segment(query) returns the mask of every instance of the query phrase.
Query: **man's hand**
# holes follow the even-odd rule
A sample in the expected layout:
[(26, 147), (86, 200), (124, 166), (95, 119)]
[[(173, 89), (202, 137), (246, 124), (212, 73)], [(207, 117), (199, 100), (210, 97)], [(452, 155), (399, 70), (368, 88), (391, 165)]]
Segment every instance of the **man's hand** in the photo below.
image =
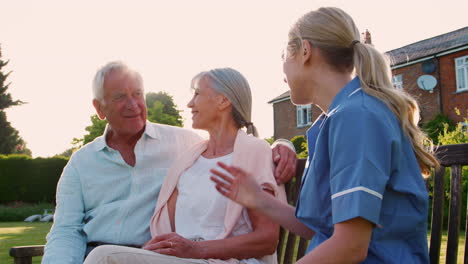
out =
[(152, 251), (156, 253), (184, 258), (191, 258), (198, 259), (202, 258), (202, 248), (198, 246), (196, 242), (182, 237), (176, 233), (172, 232), (167, 234), (157, 236), (153, 238), (145, 244), (142, 248), (146, 250)]
[(296, 173), (296, 166), (297, 158), (296, 154), (292, 149), (287, 146), (283, 144), (279, 143), (274, 146), (272, 150), (273, 156), (273, 160), (276, 165), (276, 168), (274, 174), (277, 183), (280, 184), (288, 182)]

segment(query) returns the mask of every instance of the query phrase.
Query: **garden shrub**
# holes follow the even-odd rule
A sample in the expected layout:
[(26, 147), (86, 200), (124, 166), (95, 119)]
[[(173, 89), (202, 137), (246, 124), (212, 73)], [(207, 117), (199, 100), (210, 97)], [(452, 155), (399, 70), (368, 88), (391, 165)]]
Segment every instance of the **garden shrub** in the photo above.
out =
[(62, 157), (40, 158), (31, 158), (25, 155), (0, 155), (0, 191), (0, 203), (5, 203), (14, 201), (33, 202), (31, 203), (44, 202), (55, 202), (56, 187), (62, 171), (68, 160), (67, 158)]
[(454, 122), (445, 115), (441, 113), (439, 113), (431, 120), (422, 125), (422, 130), (425, 132), (435, 145), (439, 144), (439, 135), (444, 132), (444, 127), (447, 126), (447, 131), (451, 131), (455, 129), (455, 125)]

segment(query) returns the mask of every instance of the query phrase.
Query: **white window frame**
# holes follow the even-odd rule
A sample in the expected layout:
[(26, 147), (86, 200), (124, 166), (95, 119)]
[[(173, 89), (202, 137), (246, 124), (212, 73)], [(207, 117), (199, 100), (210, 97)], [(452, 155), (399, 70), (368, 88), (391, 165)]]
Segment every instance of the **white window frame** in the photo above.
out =
[(394, 75), (392, 78), (392, 82), (395, 88), (399, 90), (403, 90), (403, 81), (402, 74), (397, 74), (399, 75)]
[(311, 105), (297, 105), (296, 108), (297, 126), (298, 128), (307, 126), (312, 124), (312, 118)]
[(467, 56), (459, 57), (454, 59), (455, 66), (456, 82), (456, 92), (461, 92), (468, 91), (468, 54)]

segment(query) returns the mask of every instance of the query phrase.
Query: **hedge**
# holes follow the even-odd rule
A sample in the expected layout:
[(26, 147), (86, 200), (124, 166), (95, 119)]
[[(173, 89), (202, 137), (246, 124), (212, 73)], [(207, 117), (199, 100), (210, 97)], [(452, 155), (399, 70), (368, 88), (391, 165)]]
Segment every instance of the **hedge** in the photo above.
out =
[(25, 155), (0, 155), (0, 203), (6, 203), (14, 201), (33, 202), (55, 202), (56, 187), (62, 171), (68, 160), (68, 158), (58, 156), (49, 158), (31, 158)]
[(46, 209), (49, 214), (54, 212), (55, 204), (51, 203), (25, 204), (20, 202), (19, 203), (15, 203), (7, 205), (0, 205), (0, 222), (15, 222), (22, 221), (28, 217), (32, 215), (40, 214), (42, 215)]

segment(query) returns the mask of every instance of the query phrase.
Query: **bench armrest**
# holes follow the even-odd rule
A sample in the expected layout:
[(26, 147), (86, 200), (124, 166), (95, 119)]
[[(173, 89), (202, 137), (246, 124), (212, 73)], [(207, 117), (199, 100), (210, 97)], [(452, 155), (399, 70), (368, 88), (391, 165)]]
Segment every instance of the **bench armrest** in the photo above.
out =
[(9, 255), (15, 258), (31, 257), (38, 256), (42, 256), (44, 253), (44, 245), (35, 245), (31, 246), (22, 246), (14, 247), (10, 248)]

